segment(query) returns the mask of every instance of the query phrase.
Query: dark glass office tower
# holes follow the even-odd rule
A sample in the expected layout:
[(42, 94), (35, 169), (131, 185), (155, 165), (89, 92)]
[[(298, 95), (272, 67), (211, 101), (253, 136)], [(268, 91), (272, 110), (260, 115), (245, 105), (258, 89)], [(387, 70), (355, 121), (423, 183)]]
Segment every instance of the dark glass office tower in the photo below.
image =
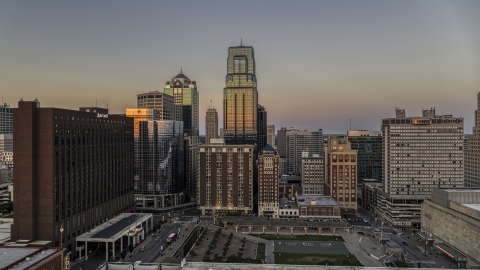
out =
[(257, 150), (261, 150), (262, 149), (266, 146), (267, 142), (267, 113), (264, 107), (259, 104), (258, 106), (257, 115)]
[(363, 179), (375, 179), (379, 181), (377, 182), (382, 182), (382, 144), (383, 140), (380, 131), (369, 131), (363, 130), (355, 131), (351, 130), (353, 131), (348, 131), (348, 141), (350, 142), (352, 150), (358, 150), (358, 168), (357, 172), (358, 174), (357, 178), (360, 185)]
[(230, 47), (227, 62), (227, 72), (224, 93), (224, 138), (226, 144), (248, 144), (253, 145), (257, 143), (257, 114), (258, 98), (257, 85), (255, 73), (255, 63), (253, 47), (247, 46), (240, 46), (238, 47)]

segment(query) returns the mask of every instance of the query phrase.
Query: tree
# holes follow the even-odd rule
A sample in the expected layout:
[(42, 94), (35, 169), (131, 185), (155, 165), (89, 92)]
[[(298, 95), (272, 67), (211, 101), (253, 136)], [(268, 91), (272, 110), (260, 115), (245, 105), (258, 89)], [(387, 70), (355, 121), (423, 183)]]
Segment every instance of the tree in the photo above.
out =
[(120, 255), (123, 261), (125, 258), (127, 253), (126, 250), (123, 250)]
[(133, 244), (130, 244), (128, 247), (130, 253), (132, 253), (133, 249), (134, 249)]

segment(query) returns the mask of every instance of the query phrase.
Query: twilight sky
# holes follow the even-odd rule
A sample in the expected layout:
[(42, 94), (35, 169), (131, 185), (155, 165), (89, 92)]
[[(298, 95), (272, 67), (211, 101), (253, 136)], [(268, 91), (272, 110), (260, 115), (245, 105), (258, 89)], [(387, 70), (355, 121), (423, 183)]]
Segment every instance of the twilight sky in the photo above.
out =
[(393, 117), (395, 107), (405, 108), (408, 116), (421, 116), (421, 108), (436, 107), (438, 113), (465, 117), (465, 133), (471, 133), (476, 105), (476, 95), (480, 90), (480, 1), (241, 1), (0, 1), (0, 92), (5, 102), (15, 108), (21, 96), (24, 100), (40, 99), (42, 107), (78, 108), (92, 105), (109, 106), (111, 113), (124, 113), (126, 107), (136, 107), (136, 94), (156, 89), (162, 91), (166, 82), (179, 73), (181, 65), (185, 75), (197, 82), (200, 98), (200, 133), (204, 134), (205, 114), (211, 99), (219, 114), (219, 126), (223, 127), (222, 102), (228, 47), (239, 45), (242, 36), (244, 45), (253, 46), (255, 51), (259, 101), (267, 110), (269, 124), (302, 128), (323, 129), (324, 133), (346, 133), (352, 118), (352, 129), (380, 130), (381, 118)]

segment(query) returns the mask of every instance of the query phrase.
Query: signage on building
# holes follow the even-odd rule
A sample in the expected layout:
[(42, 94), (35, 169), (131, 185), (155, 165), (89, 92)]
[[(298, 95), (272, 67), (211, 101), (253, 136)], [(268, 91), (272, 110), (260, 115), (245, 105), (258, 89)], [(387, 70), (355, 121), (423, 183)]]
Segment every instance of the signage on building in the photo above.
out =
[(108, 118), (108, 114), (105, 114), (97, 113), (97, 118)]
[(66, 270), (70, 270), (70, 251), (64, 258), (64, 268), (62, 269)]

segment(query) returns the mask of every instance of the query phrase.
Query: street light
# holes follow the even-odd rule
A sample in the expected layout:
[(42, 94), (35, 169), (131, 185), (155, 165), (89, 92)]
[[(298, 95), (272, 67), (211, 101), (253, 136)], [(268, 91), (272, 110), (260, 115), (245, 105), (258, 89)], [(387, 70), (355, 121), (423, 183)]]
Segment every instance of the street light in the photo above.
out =
[(63, 225), (62, 223), (60, 230), (61, 236), (60, 242), (61, 244), (61, 248), (63, 248), (63, 234), (64, 230)]

